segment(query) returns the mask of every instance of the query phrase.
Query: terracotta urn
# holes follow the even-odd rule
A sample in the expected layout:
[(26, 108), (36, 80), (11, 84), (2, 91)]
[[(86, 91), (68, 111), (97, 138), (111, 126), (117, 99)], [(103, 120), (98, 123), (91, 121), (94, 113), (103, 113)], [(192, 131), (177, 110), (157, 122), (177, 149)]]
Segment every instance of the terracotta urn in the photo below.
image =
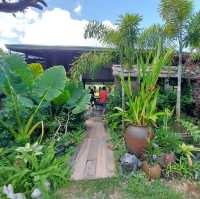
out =
[(155, 179), (156, 179), (160, 178), (161, 174), (161, 168), (159, 164), (149, 165), (147, 161), (144, 161), (142, 165), (142, 169), (146, 175), (150, 180)]
[(176, 157), (174, 153), (167, 153), (163, 154), (163, 156), (161, 158), (161, 162), (163, 167), (166, 167), (174, 163), (175, 163), (176, 159)]
[(148, 129), (146, 127), (128, 126), (128, 128), (126, 128), (125, 133), (124, 135), (127, 148), (128, 152), (132, 154), (134, 154), (139, 157), (144, 154), (145, 150), (147, 146), (148, 134)]

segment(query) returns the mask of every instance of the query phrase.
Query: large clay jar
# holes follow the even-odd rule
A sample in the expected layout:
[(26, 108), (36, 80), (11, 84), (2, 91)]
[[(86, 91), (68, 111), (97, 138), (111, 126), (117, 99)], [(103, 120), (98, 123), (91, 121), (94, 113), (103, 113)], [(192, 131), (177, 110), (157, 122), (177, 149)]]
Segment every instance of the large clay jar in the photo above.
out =
[(125, 140), (128, 151), (130, 153), (137, 155), (138, 157), (144, 154), (147, 145), (148, 133), (148, 129), (144, 127), (129, 126), (125, 131)]
[(155, 179), (156, 179), (160, 178), (161, 174), (161, 168), (159, 164), (151, 165), (149, 164), (145, 161), (144, 161), (142, 167), (142, 169), (146, 175), (150, 180)]

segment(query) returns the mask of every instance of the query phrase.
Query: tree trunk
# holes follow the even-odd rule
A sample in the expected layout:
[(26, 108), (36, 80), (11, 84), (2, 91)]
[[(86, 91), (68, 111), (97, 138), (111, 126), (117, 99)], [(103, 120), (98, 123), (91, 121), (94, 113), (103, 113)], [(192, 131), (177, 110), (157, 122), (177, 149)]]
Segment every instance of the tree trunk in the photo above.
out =
[(180, 121), (181, 109), (181, 89), (182, 73), (182, 49), (183, 51), (182, 42), (182, 37), (180, 36), (178, 40), (179, 42), (179, 57), (178, 72), (177, 77), (178, 75), (178, 79), (177, 94), (176, 110), (176, 117), (177, 121)]

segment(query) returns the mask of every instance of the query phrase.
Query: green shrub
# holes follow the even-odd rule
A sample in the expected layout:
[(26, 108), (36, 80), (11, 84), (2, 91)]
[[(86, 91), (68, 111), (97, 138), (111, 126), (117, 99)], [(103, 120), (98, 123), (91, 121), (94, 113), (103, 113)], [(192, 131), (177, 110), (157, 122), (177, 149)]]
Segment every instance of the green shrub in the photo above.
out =
[(51, 186), (51, 191), (55, 190), (59, 187), (67, 183), (69, 179), (70, 175), (70, 170), (67, 164), (67, 155), (60, 158), (56, 158), (55, 153), (54, 145), (55, 144), (51, 143), (46, 147), (36, 144), (32, 145), (28, 144), (24, 147), (20, 147), (16, 149), (17, 155), (9, 162), (5, 162), (4, 165), (0, 165), (0, 174), (1, 178), (0, 182), (0, 186), (12, 184), (15, 192), (23, 192), (29, 199), (31, 193), (35, 188), (39, 188), (42, 192), (44, 194), (44, 198), (48, 198), (50, 191), (44, 185), (46, 181), (50, 182)]
[(182, 126), (186, 129), (189, 134), (191, 134), (193, 141), (198, 144), (199, 142), (200, 144), (200, 129), (198, 125), (196, 125), (189, 121), (183, 120), (181, 120), (181, 122)]
[[(191, 85), (187, 82), (186, 82), (182, 89), (181, 100), (181, 111), (192, 116), (194, 115), (194, 108), (193, 108), (195, 104), (194, 101), (192, 93), (192, 89)], [(175, 108), (176, 104), (176, 90), (168, 89), (170, 90), (163, 91), (165, 90), (161, 90), (160, 93), (158, 100), (158, 107), (161, 111), (162, 110), (166, 108), (168, 108), (171, 110)]]
[(183, 178), (183, 177), (188, 179), (197, 180), (199, 181), (200, 179), (200, 163), (198, 162), (193, 162), (193, 165), (190, 167), (188, 164), (188, 159), (185, 157), (181, 156), (181, 158), (180, 156), (175, 164), (173, 164), (169, 165), (165, 170), (164, 173), (165, 177), (176, 178)]
[(155, 141), (160, 147), (163, 152), (176, 152), (178, 150), (179, 146), (181, 143), (181, 138), (178, 134), (174, 132), (169, 128), (165, 129), (166, 128), (160, 128), (156, 130), (156, 134)]

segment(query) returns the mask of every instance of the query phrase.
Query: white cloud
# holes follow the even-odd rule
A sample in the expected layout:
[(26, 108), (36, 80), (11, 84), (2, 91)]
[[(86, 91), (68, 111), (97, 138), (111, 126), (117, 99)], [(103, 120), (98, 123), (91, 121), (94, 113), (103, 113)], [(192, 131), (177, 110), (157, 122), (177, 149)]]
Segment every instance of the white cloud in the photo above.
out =
[[(0, 46), (6, 43), (20, 43), (25, 44), (48, 45), (63, 45), (86, 46), (100, 46), (100, 43), (93, 39), (84, 39), (84, 33), (85, 27), (88, 22), (87, 20), (82, 20), (74, 19), (67, 10), (65, 10), (58, 8), (54, 8), (56, 9), (44, 11), (42, 14), (37, 13), (37, 12), (32, 10), (28, 10), (25, 14), (17, 14), (16, 18), (9, 14), (4, 13), (0, 13)], [(106, 20), (104, 23), (109, 26), (114, 27), (111, 22)]]
[(82, 8), (82, 6), (80, 4), (76, 7), (75, 7), (73, 11), (77, 14), (81, 14)]

